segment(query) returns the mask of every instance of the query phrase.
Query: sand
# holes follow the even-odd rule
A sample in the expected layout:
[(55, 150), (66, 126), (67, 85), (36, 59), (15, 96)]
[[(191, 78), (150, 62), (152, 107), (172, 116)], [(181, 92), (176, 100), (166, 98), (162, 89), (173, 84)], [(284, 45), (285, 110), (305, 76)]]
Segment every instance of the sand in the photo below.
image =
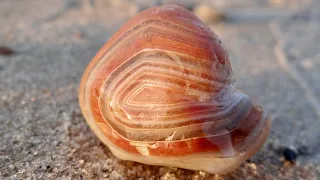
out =
[[(219, 0), (206, 4), (214, 11), (219, 10), (219, 14), (224, 13), (222, 18), (205, 21), (220, 37), (229, 54), (237, 82), (237, 87), (248, 94), (268, 111), (272, 119), (271, 133), (264, 147), (254, 156), (234, 172), (223, 176), (213, 175), (205, 172), (187, 170), (170, 167), (160, 167), (122, 161), (113, 156), (107, 147), (100, 142), (85, 122), (78, 105), (77, 90), (84, 69), (98, 50), (119, 27), (129, 18), (141, 10), (160, 3), (163, 1), (131, 0), (106, 1), (100, 0), (57, 0), (53, 1), (47, 0), (2, 0), (0, 6), (0, 46), (12, 48), (12, 54), (0, 54), (0, 179), (241, 179), (320, 179), (320, 84), (320, 55), (319, 51), (320, 31), (320, 1), (276, 0), (269, 1), (235, 0), (225, 1)], [(295, 164), (285, 161), (282, 154), (283, 148), (290, 148), (298, 154)], [(188, 9), (194, 8), (194, 1), (182, 1)]]

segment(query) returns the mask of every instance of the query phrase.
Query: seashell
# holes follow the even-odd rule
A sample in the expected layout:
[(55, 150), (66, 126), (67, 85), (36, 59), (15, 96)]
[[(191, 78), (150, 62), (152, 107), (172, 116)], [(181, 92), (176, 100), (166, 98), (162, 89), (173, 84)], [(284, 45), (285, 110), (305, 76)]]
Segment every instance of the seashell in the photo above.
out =
[(195, 170), (201, 170), (217, 174), (223, 174), (232, 171), (248, 158), (257, 152), (266, 140), (270, 127), (270, 122), (261, 107), (252, 103), (249, 97), (243, 93), (235, 89), (235, 82), (227, 52), (223, 47), (217, 35), (200, 21), (194, 14), (181, 7), (173, 5), (165, 5), (148, 9), (140, 13), (127, 22), (100, 50), (88, 66), (82, 78), (79, 93), (79, 101), (82, 112), (87, 122), (95, 133), (109, 148), (114, 155), (121, 159), (153, 165), (171, 166)]

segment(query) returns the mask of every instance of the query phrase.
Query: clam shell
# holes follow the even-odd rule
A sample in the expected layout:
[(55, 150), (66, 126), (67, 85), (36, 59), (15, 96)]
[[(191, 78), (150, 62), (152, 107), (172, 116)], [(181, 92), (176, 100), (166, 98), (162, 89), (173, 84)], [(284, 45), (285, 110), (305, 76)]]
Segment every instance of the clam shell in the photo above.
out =
[(270, 125), (262, 108), (252, 103), (249, 97), (243, 93), (235, 89), (235, 82), (227, 52), (223, 47), (217, 35), (200, 21), (196, 16), (184, 8), (172, 5), (157, 6), (142, 12), (130, 20), (118, 31), (111, 38), (100, 50), (88, 66), (82, 78), (79, 94), (80, 107), (87, 122), (96, 134), (118, 158), (147, 164), (171, 166), (197, 170), (202, 170), (212, 173), (223, 174), (231, 171), (256, 152), (263, 144), (267, 136)]

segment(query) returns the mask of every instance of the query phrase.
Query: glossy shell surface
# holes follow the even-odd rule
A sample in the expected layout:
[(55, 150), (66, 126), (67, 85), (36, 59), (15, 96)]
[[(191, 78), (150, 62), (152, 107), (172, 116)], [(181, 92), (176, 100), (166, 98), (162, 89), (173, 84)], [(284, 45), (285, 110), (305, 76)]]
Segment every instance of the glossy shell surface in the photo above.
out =
[(248, 96), (236, 90), (234, 84), (234, 79), (227, 53), (217, 35), (200, 21), (194, 14), (183, 8), (172, 5), (166, 5), (149, 9), (139, 14), (130, 20), (118, 31), (111, 38), (96, 55), (88, 66), (82, 78), (79, 93), (80, 106), (85, 119), (96, 134), (109, 148), (120, 159), (135, 161), (147, 164), (171, 166), (204, 171), (219, 174), (230, 172), (258, 150), (266, 139), (270, 125), (261, 107), (253, 104)]

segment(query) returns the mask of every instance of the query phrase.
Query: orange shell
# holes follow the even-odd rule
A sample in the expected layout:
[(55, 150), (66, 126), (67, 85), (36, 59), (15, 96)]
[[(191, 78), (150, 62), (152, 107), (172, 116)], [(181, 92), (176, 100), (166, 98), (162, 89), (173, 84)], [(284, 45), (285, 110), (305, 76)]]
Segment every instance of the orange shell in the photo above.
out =
[(220, 174), (230, 172), (258, 150), (263, 144), (267, 136), (270, 124), (261, 108), (252, 104), (248, 96), (234, 89), (234, 79), (228, 56), (217, 35), (200, 21), (195, 15), (184, 8), (172, 5), (158, 6), (142, 12), (127, 22), (100, 50), (88, 66), (82, 78), (79, 94), (79, 99), (82, 112), (89, 125), (97, 135), (110, 149), (120, 159), (135, 161), (148, 164), (172, 166), (205, 171)]

